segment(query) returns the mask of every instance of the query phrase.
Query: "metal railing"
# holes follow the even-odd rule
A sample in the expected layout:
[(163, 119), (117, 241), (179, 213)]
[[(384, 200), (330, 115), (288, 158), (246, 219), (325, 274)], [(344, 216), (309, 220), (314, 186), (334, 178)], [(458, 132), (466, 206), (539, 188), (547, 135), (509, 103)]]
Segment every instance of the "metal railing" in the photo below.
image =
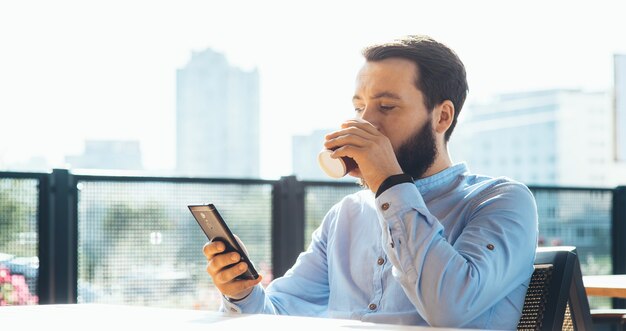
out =
[[(23, 274), (32, 291), (38, 295), (40, 303), (101, 302), (212, 309), (218, 295), (205, 272), (206, 264), (201, 249), (206, 240), (186, 207), (189, 203), (208, 202), (215, 203), (233, 230), (248, 247), (252, 259), (267, 282), (285, 272), (309, 243), (311, 234), (331, 207), (346, 195), (362, 189), (355, 183), (332, 181), (301, 181), (292, 176), (275, 180), (85, 175), (57, 169), (49, 173), (0, 172), (0, 254), (0, 264), (8, 265), (13, 273)], [(530, 187), (537, 201), (540, 223), (540, 243), (547, 245), (563, 244), (577, 246), (584, 273), (626, 273), (626, 188), (605, 189), (595, 188)], [(614, 306), (623, 308), (624, 302), (615, 300)], [(32, 260), (34, 254), (38, 259), (38, 265)]]

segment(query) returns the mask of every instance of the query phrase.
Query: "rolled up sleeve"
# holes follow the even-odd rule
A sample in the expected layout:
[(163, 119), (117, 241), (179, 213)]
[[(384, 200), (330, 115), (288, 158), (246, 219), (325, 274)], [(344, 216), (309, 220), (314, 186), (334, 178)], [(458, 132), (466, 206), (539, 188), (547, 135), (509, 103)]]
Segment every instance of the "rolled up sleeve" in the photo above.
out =
[(415, 185), (400, 184), (386, 191), (376, 199), (377, 211), (383, 235), (383, 247), (393, 265), (392, 274), (401, 284), (406, 294), (422, 317), (432, 326), (460, 327), (486, 311), (530, 277), (537, 243), (537, 212), (534, 198), (528, 188), (516, 182), (497, 183), (474, 198), (475, 203), (469, 205), (463, 231), (453, 243), (448, 242), (444, 235), (444, 228), (437, 218), (430, 213)]

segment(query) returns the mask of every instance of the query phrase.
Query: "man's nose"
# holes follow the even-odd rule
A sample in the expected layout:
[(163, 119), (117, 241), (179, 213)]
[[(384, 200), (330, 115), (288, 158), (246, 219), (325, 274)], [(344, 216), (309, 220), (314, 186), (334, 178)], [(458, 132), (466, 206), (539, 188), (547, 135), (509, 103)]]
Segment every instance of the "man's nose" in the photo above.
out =
[(364, 120), (370, 123), (379, 130), (378, 119), (378, 113), (374, 107), (372, 106), (366, 106), (362, 112), (358, 115), (359, 118)]

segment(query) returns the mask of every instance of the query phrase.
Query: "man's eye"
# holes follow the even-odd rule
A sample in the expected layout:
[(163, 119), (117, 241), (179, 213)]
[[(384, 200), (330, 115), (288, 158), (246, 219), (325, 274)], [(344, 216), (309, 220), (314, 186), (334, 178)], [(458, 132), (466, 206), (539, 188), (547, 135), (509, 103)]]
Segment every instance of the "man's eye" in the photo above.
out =
[(363, 111), (363, 108), (357, 107), (355, 107), (355, 112), (359, 113)]
[(394, 109), (396, 107), (392, 105), (381, 105), (379, 106), (380, 110), (385, 111), (389, 111)]

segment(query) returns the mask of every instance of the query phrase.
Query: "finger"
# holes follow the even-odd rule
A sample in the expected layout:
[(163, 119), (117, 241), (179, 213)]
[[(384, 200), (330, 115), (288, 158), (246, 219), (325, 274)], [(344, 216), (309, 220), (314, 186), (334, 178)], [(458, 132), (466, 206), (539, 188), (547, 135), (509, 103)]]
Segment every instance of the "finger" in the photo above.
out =
[[(326, 135), (326, 137), (330, 136), (334, 136), (338, 135), (341, 130), (346, 128), (350, 126), (355, 126), (359, 124), (357, 123), (364, 124), (368, 124), (373, 127), (369, 122), (364, 121), (360, 119), (351, 119), (342, 123), (339, 127), (339, 129)], [(348, 124), (348, 123), (352, 123), (353, 125)]]
[(368, 122), (365, 122), (361, 120), (350, 120), (345, 122), (341, 124), (341, 129), (330, 133), (325, 136), (325, 140), (331, 140), (345, 135), (352, 134), (358, 135), (363, 137), (374, 136), (378, 136), (382, 134), (375, 126)]
[(336, 137), (329, 140), (325, 141), (324, 146), (328, 149), (335, 150), (347, 145), (351, 145), (359, 147), (363, 147), (369, 144), (369, 143), (378, 139), (377, 136), (373, 135), (362, 130), (354, 127), (342, 131), (342, 134)]
[(220, 272), (221, 270), (239, 262), (241, 260), (241, 256), (236, 252), (229, 252), (231, 253), (226, 253), (213, 256), (208, 262), (207, 271), (210, 275), (214, 276)]
[(348, 120), (341, 124), (341, 128), (356, 127), (367, 132), (371, 134), (376, 134), (380, 132), (374, 125), (369, 122), (359, 119), (350, 119), (352, 120)]
[(213, 278), (214, 283), (219, 284), (225, 284), (230, 282), (234, 280), (238, 276), (239, 276), (248, 270), (248, 266), (246, 262), (241, 262), (231, 267), (223, 269), (215, 274)]
[(246, 296), (250, 293), (251, 289), (262, 281), (262, 277), (260, 275), (257, 279), (251, 280), (238, 280), (219, 286), (222, 288), (219, 288), (222, 293), (228, 297), (235, 299), (240, 299)]
[(324, 142), (324, 147), (330, 150), (336, 150), (349, 145), (357, 147), (367, 147), (383, 138), (385, 136), (379, 135), (377, 136), (354, 127), (347, 128), (349, 129), (342, 130), (342, 134), (334, 138), (328, 140)]
[(363, 134), (369, 133), (364, 129), (356, 126), (347, 126), (343, 127), (342, 125), (342, 128), (326, 135), (324, 136), (325, 140), (330, 140), (352, 133), (352, 134), (356, 134), (360, 131), (362, 131), (362, 135)]
[(234, 282), (236, 287), (239, 287), (240, 291), (246, 290), (257, 285), (258, 284), (262, 281), (262, 277), (260, 274), (257, 279), (253, 279), (238, 281)]
[(203, 247), (203, 252), (205, 256), (207, 259), (211, 259), (213, 256), (222, 252), (225, 250), (225, 246), (223, 242), (217, 241), (213, 241), (215, 242), (210, 242), (206, 243)]
[(364, 137), (375, 136), (376, 134), (357, 126), (348, 126), (344, 128), (343, 128), (325, 136), (328, 140), (336, 139), (340, 137), (350, 135), (354, 135)]
[(346, 157), (353, 158), (356, 162), (359, 157), (366, 149), (363, 147), (356, 146), (352, 144), (347, 144), (332, 151), (331, 155), (330, 153), (331, 158), (333, 158), (337, 159), (342, 157)]

